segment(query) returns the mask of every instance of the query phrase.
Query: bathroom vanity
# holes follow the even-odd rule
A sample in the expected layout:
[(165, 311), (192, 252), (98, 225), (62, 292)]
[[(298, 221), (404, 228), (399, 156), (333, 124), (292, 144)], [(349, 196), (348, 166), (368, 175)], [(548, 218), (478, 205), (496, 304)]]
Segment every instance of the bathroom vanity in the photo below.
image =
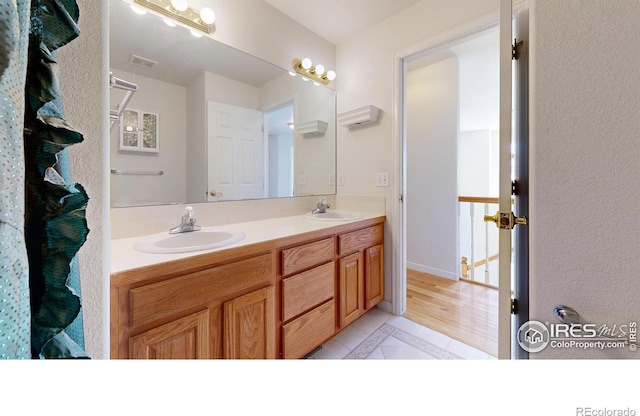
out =
[(112, 241), (111, 310), (111, 358), (157, 359), (164, 358), (241, 359), (302, 358), (377, 304), (384, 296), (384, 216), (365, 214), (361, 219), (350, 221), (317, 221), (300, 216), (284, 217), (232, 225), (246, 235), (244, 240), (226, 247), (205, 251), (177, 254), (150, 254), (134, 252), (133, 247), (139, 237)]

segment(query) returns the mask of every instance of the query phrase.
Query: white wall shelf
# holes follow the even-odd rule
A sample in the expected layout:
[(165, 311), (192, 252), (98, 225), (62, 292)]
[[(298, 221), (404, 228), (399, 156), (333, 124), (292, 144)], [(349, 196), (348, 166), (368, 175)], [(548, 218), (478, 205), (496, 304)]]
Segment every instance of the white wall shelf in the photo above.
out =
[(338, 115), (337, 120), (340, 125), (345, 126), (350, 128), (363, 125), (372, 123), (377, 121), (380, 109), (372, 105), (369, 105), (364, 107), (344, 113)]

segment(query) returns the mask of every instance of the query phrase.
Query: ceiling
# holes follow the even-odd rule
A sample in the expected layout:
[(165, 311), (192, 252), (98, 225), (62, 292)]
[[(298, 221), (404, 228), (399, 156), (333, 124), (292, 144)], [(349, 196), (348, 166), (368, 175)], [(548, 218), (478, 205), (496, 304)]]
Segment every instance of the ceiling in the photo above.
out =
[(335, 45), (339, 44), (350, 37), (394, 15), (419, 2), (421, 0), (324, 0), (320, 2), (313, 2), (309, 0), (264, 0), (264, 1), (317, 34)]

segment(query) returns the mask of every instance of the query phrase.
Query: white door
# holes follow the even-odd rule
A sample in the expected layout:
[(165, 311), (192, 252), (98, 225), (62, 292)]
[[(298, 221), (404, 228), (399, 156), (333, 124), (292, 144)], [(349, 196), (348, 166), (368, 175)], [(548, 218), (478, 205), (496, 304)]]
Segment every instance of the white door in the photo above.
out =
[[(512, 358), (512, 342), (514, 333), (512, 327), (512, 289), (518, 284), (512, 281), (512, 235), (514, 226), (522, 227), (527, 225), (527, 217), (518, 217), (512, 212), (514, 208), (513, 199), (518, 199), (518, 193), (514, 193), (512, 168), (514, 149), (523, 138), (512, 135), (513, 100), (512, 102), (514, 65), (512, 44), (515, 37), (512, 25), (513, 19), (512, 0), (500, 0), (500, 193), (499, 212), (492, 217), (487, 216), (484, 220), (496, 222), (499, 229), (499, 300), (498, 323), (498, 358), (505, 359)], [(521, 251), (520, 255), (527, 255)]]
[(208, 138), (207, 145), (208, 161), (207, 165), (208, 173), (208, 201), (251, 199), (264, 197), (264, 148), (262, 128), (263, 115), (260, 111), (209, 101), (208, 106)]

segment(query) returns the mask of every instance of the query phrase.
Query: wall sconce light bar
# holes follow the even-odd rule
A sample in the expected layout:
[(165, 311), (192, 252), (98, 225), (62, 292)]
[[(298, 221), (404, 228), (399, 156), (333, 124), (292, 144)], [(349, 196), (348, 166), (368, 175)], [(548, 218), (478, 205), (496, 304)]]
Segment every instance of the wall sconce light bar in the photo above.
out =
[[(302, 60), (296, 58), (292, 61), (292, 65), (295, 72), (300, 75), (304, 77), (319, 83), (326, 85), (335, 78), (335, 73), (332, 71), (324, 72), (324, 68), (320, 65), (316, 66), (311, 66), (310, 68), (306, 69), (303, 67)], [(321, 67), (323, 69), (319, 75), (317, 68)]]
[(215, 31), (215, 23), (207, 24), (202, 20), (200, 12), (188, 6), (185, 11), (180, 11), (172, 7), (170, 0), (132, 0), (135, 4), (150, 10), (160, 16), (174, 20), (182, 25), (202, 32), (209, 35)]

